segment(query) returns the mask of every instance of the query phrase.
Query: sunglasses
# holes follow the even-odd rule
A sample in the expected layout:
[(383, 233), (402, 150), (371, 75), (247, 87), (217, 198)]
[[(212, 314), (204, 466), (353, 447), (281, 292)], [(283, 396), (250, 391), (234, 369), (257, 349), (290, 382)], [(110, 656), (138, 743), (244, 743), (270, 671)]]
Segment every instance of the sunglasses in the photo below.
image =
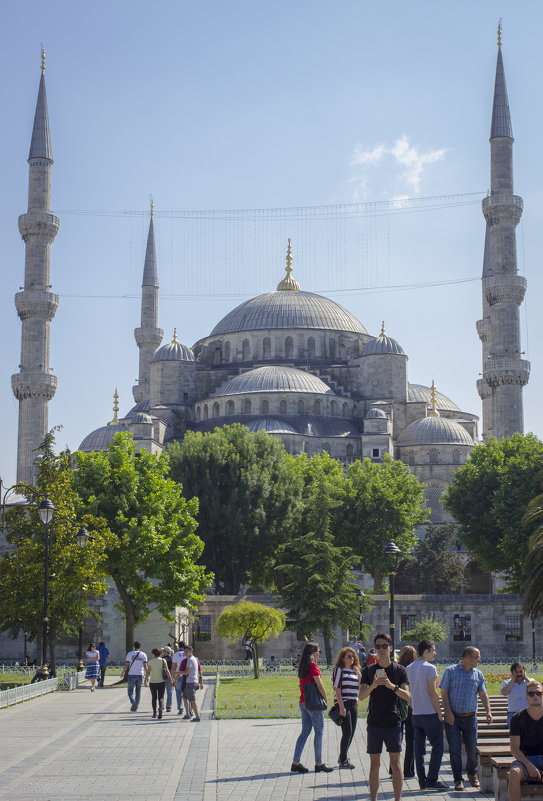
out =
[(528, 691), (527, 694), (529, 697), (533, 697), (536, 696), (540, 697), (543, 695), (543, 691)]
[(345, 657), (350, 659), (354, 659), (354, 655), (349, 653), (347, 653), (346, 655), (345, 653)]
[(387, 649), (391, 646), (385, 643), (375, 644), (375, 648), (379, 650)]

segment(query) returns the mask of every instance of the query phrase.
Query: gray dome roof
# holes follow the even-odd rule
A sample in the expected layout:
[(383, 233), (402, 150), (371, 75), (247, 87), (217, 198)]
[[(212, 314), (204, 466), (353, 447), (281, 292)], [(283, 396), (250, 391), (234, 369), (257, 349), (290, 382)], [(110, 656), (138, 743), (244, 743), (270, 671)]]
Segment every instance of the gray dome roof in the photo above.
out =
[(423, 445), (450, 444), (474, 446), (474, 441), (465, 428), (453, 420), (437, 416), (430, 416), (413, 422), (402, 431), (397, 440), (397, 445)]
[(394, 339), (382, 333), (377, 337), (367, 342), (362, 352), (362, 356), (390, 354), (405, 355), (405, 353), (399, 343)]
[(374, 408), (371, 408), (366, 416), (366, 419), (373, 418), (386, 418), (387, 416), (385, 412), (381, 409), (376, 407), (372, 407)]
[(229, 313), (217, 324), (211, 333), (210, 337), (237, 332), (271, 329), (322, 329), (367, 334), (365, 327), (348, 311), (330, 299), (313, 293), (301, 291), (272, 291), (244, 302)]
[(106, 450), (113, 441), (115, 434), (128, 431), (127, 427), (122, 424), (111, 425), (111, 424), (99, 428), (87, 435), (81, 443), (79, 447), (79, 451), (88, 452)]
[[(409, 383), (408, 388), (408, 401), (421, 401), (426, 402), (429, 407), (431, 404), (431, 388), (422, 385)], [(455, 411), (460, 411), (460, 408), (449, 398), (436, 390), (435, 392), (436, 402), (436, 408), (440, 410)]]
[(302, 370), (290, 367), (272, 366), (265, 366), (248, 371), (228, 380), (214, 393), (214, 397), (257, 392), (304, 392), (333, 395), (335, 394), (326, 383), (316, 376)]
[(191, 348), (175, 340), (158, 349), (154, 355), (152, 360), (153, 362), (162, 361), (195, 361), (195, 357)]
[(254, 433), (260, 430), (264, 430), (270, 433), (297, 433), (295, 429), (287, 423), (281, 421), (275, 418), (261, 418), (254, 421), (249, 424), (249, 430)]
[(148, 414), (144, 412), (138, 412), (131, 417), (131, 422), (135, 424), (140, 423), (152, 423), (152, 417)]

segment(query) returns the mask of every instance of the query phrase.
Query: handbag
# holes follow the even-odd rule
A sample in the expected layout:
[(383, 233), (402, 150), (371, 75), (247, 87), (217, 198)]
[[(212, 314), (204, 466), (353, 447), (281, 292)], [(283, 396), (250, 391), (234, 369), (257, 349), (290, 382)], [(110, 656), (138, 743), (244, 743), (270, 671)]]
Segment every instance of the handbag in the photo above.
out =
[(324, 711), (327, 707), (327, 703), (319, 691), (316, 684), (309, 679), (309, 680), (305, 686), (303, 686), (304, 692), (304, 703), (307, 710), (312, 711)]
[(337, 726), (341, 726), (343, 721), (345, 718), (340, 715), (339, 705), (336, 701), (332, 706), (328, 712), (328, 715), (330, 718)]

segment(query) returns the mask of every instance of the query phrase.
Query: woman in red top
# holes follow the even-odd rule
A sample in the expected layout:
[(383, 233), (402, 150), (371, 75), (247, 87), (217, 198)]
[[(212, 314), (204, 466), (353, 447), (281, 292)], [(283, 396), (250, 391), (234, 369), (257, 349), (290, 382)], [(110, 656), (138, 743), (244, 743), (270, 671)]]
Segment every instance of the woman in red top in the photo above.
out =
[(374, 648), (371, 648), (366, 659), (366, 661), (365, 666), (369, 666), (368, 667), (377, 662), (377, 657)]
[(317, 665), (317, 661), (320, 654), (320, 649), (317, 643), (306, 643), (302, 652), (298, 668), (301, 694), (300, 699), (300, 705), (302, 724), (302, 730), (297, 740), (291, 770), (292, 772), (307, 773), (308, 769), (300, 761), (303, 749), (313, 727), (314, 731), (315, 772), (330, 772), (334, 769), (322, 762), (322, 745), (324, 725), (324, 712), (306, 709), (304, 701), (304, 688), (309, 681), (314, 682), (323, 698), (327, 702), (326, 692), (322, 680), (322, 675)]

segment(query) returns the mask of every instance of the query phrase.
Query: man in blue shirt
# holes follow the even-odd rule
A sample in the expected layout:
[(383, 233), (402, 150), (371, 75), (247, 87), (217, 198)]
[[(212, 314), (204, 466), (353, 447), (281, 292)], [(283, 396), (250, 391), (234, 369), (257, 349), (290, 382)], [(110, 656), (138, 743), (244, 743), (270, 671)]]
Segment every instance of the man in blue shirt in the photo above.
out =
[(107, 661), (109, 656), (109, 651), (106, 646), (104, 642), (100, 642), (98, 649), (100, 655), (99, 660), (100, 675), (99, 678), (98, 687), (104, 687), (104, 682), (107, 665)]
[(489, 700), (483, 674), (477, 667), (481, 659), (479, 650), (471, 645), (464, 649), (461, 662), (446, 669), (440, 683), (442, 699), (445, 712), (445, 728), (449, 745), (451, 767), (456, 791), (463, 791), (461, 741), (463, 739), (466, 752), (466, 768), (470, 784), (476, 788), (480, 787), (477, 771), (476, 747), (477, 741), (477, 696), (479, 696), (486, 713), (487, 724), (493, 723)]

